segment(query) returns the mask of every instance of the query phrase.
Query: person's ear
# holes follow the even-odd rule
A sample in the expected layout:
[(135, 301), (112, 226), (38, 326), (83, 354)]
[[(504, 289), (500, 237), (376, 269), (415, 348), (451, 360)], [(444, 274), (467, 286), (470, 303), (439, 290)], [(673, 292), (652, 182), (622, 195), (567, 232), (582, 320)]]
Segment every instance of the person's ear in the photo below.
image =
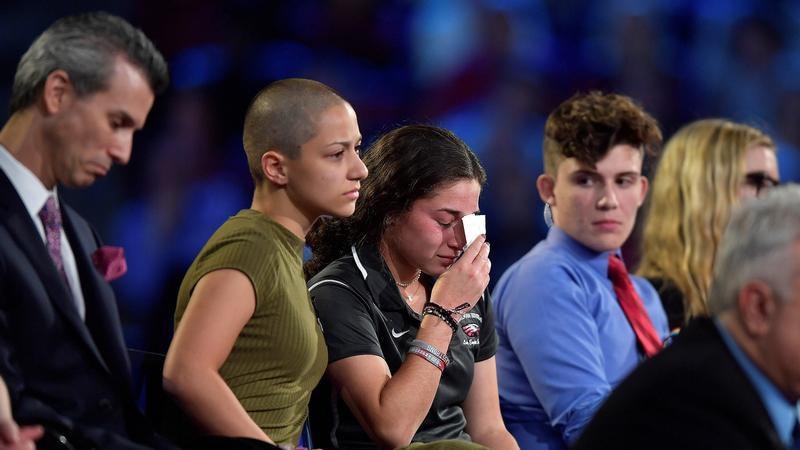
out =
[(65, 104), (74, 94), (74, 90), (69, 76), (66, 71), (60, 69), (52, 71), (46, 78), (42, 90), (42, 103), (47, 115), (55, 114), (59, 112)]
[(778, 309), (777, 304), (779, 300), (776, 296), (774, 291), (765, 283), (756, 279), (747, 283), (739, 290), (739, 294), (737, 300), (737, 306), (742, 325), (745, 331), (752, 336), (761, 336), (769, 332), (770, 328)]
[(269, 150), (261, 156), (261, 168), (266, 179), (272, 183), (279, 186), (285, 186), (288, 182), (288, 174), (286, 166), (286, 156), (275, 150)]
[(637, 204), (637, 207), (641, 206), (644, 202), (647, 194), (649, 190), (649, 181), (647, 177), (642, 175), (640, 178), (640, 187), (641, 191), (639, 200)]
[(554, 195), (555, 181), (554, 177), (546, 173), (541, 175), (537, 179), (536, 184), (539, 195), (542, 201), (551, 205), (551, 206), (555, 206), (555, 197)]

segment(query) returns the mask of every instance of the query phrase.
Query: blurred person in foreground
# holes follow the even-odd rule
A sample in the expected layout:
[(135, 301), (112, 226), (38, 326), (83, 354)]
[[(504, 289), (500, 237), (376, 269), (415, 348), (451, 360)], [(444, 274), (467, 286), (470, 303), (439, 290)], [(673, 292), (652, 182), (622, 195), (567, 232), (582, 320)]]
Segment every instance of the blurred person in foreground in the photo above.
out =
[(13, 450), (36, 449), (34, 441), (40, 438), (43, 434), (43, 429), (41, 425), (23, 426), (19, 426), (13, 418), (11, 405), (6, 385), (4, 381), (0, 377), (0, 450)]
[(0, 373), (8, 386), (15, 419), (22, 424), (44, 424), (45, 435), (39, 443), (40, 448), (95, 448), (138, 449), (170, 446), (155, 435), (137, 408), (131, 389), (130, 365), (114, 294), (108, 281), (124, 273), (124, 259), (118, 248), (104, 247), (91, 225), (59, 198), (58, 186), (85, 188), (106, 174), (114, 164), (125, 165), (130, 159), (134, 133), (144, 125), (155, 98), (168, 84), (167, 65), (153, 44), (143, 33), (121, 18), (104, 13), (89, 13), (61, 18), (38, 37), (19, 61), (12, 90), (9, 119), (0, 132), (0, 333)]
[(800, 398), (800, 246), (800, 185), (788, 185), (771, 190), (762, 198), (747, 201), (733, 212), (719, 246), (708, 301), (710, 317), (700, 317), (689, 323), (668, 348), (633, 372), (611, 395), (584, 432), (574, 449), (704, 449), (780, 450), (799, 448), (797, 403)]

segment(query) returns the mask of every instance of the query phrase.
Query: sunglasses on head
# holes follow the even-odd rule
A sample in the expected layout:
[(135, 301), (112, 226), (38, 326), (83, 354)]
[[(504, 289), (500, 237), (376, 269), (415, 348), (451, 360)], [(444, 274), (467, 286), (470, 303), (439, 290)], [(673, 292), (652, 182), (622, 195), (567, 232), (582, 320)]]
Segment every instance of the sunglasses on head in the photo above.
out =
[(752, 172), (745, 174), (745, 182), (746, 184), (755, 188), (757, 195), (760, 195), (761, 191), (769, 189), (777, 186), (780, 184), (779, 180), (773, 178), (765, 172)]

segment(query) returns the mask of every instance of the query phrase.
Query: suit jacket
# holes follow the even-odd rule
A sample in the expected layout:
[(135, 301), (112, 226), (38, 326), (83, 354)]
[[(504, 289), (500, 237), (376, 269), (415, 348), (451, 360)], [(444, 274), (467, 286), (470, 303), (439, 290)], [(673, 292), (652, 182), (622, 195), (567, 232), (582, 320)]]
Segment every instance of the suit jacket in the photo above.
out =
[(712, 319), (694, 319), (676, 338), (674, 342), (657, 356), (641, 365), (612, 393), (574, 446), (575, 450), (596, 449), (670, 449), (781, 450), (785, 449), (757, 392), (726, 346)]
[(70, 292), (58, 273), (31, 218), (7, 176), (0, 169), (0, 373), (7, 383), (11, 397), (14, 417), (21, 423), (41, 423), (76, 442), (78, 448), (142, 449), (141, 445), (158, 446), (150, 428), (137, 408), (131, 392), (130, 365), (122, 334), (119, 316), (113, 291), (93, 265), (90, 255), (99, 247), (99, 238), (86, 221), (67, 205), (61, 204), (63, 227), (74, 253), (86, 306), (85, 323), (79, 316)]

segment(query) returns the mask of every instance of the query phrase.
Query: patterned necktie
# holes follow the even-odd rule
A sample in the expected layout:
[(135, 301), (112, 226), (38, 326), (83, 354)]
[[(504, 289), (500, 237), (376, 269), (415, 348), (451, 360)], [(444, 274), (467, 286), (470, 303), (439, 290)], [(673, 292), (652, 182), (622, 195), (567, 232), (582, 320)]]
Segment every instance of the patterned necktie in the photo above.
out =
[(60, 211), (54, 197), (49, 196), (44, 206), (38, 214), (44, 226), (46, 240), (46, 244), (49, 254), (55, 265), (57, 270), (68, 288), (69, 283), (65, 273), (61, 250), (61, 229), (62, 223)]
[(612, 282), (614, 290), (623, 311), (632, 327), (645, 354), (649, 358), (656, 354), (662, 347), (661, 341), (638, 294), (634, 288), (624, 264), (616, 255), (610, 253), (608, 263), (608, 276)]

